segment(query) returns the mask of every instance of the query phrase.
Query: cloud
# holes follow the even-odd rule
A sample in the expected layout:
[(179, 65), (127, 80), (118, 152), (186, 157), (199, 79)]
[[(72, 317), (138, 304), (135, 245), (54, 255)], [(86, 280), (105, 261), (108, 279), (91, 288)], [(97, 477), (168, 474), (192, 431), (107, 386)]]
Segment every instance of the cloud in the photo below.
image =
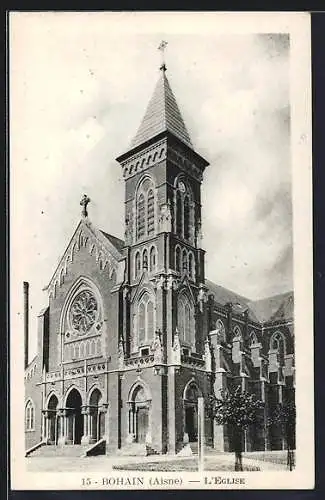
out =
[[(55, 18), (34, 16), (20, 31), (18, 46), (11, 53), (11, 67), (14, 97), (11, 104), (13, 217), (12, 236), (12, 250), (24, 242), (24, 256), (19, 252), (15, 254), (15, 284), (29, 279), (33, 296), (33, 308), (36, 312), (46, 301), (46, 296), (38, 291), (49, 279), (80, 218), (80, 196), (86, 191), (92, 201), (89, 208), (90, 218), (99, 227), (123, 238), (124, 202), (124, 184), (120, 167), (115, 161), (116, 156), (126, 151), (137, 129), (159, 75), (159, 63), (156, 51), (160, 38), (160, 32), (146, 35), (110, 34), (104, 24), (78, 23), (77, 18)], [(293, 280), (290, 253), (292, 230), (290, 155), (289, 41), (285, 34), (252, 35), (170, 35), (167, 56), (167, 74), (196, 149), (210, 162), (202, 186), (202, 214), (207, 277), (253, 299), (287, 288)]]

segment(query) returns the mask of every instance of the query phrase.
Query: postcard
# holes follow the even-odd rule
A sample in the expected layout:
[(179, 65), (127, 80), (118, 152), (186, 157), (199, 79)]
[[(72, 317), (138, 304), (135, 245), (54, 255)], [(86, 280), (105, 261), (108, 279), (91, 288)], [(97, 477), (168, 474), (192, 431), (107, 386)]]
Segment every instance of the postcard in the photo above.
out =
[(314, 485), (314, 443), (311, 95), (310, 15), (305, 13), (115, 12), (9, 12), (8, 42), (9, 74), (11, 316), (10, 320), (11, 366), (11, 488), (27, 490), (210, 489), (312, 489)]

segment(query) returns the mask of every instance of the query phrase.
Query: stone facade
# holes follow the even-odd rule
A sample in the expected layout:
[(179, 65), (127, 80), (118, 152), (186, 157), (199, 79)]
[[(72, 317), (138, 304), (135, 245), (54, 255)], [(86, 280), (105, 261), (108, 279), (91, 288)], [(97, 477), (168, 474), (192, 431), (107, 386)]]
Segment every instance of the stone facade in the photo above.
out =
[[(125, 242), (98, 229), (90, 222), (85, 205), (82, 218), (48, 286), (49, 306), (39, 314), (38, 355), (26, 368), (26, 449), (44, 440), (49, 444), (86, 444), (105, 439), (107, 454), (137, 443), (149, 446), (158, 453), (174, 453), (180, 450), (184, 442), (197, 440), (197, 398), (203, 396), (207, 405), (211, 393), (218, 394), (220, 389), (239, 384), (267, 403), (263, 417), (265, 424), (268, 413), (294, 386), (293, 293), (253, 302), (208, 281), (204, 269), (205, 252), (201, 247), (201, 182), (208, 163), (182, 138), (188, 135), (166, 77), (164, 70), (139, 131), (142, 142), (118, 158), (125, 181)], [(284, 446), (280, 431), (266, 426), (247, 431), (244, 444), (247, 450), (279, 449)], [(214, 424), (205, 414), (205, 442), (221, 451), (232, 449), (231, 430)], [(157, 122), (162, 100), (166, 105), (163, 125)]]

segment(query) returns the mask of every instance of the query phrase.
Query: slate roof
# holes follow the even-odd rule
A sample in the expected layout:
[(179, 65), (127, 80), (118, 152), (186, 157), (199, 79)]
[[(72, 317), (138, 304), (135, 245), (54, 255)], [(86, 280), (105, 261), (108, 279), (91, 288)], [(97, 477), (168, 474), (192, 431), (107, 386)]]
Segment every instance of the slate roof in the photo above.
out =
[(293, 318), (294, 307), (293, 292), (292, 291), (273, 296), (263, 299), (256, 301), (252, 301), (248, 303), (250, 309), (252, 309), (254, 313), (258, 320), (262, 322), (269, 321), (277, 321), (285, 319), (289, 319)]
[(124, 241), (116, 237), (101, 230), (100, 231), (114, 246), (120, 253), (124, 247)]
[(241, 313), (248, 309), (250, 319), (259, 322), (265, 322), (285, 320), (293, 318), (293, 311), (294, 303), (292, 291), (255, 301), (251, 300), (212, 282), (210, 280), (206, 280), (206, 284), (209, 290), (214, 296), (215, 302), (223, 306), (230, 302), (233, 304), (233, 309), (235, 313)]
[(188, 146), (193, 148), (190, 137), (181, 114), (175, 98), (164, 70), (162, 73), (157, 83), (137, 133), (131, 144), (131, 148), (136, 147), (162, 132), (169, 131)]

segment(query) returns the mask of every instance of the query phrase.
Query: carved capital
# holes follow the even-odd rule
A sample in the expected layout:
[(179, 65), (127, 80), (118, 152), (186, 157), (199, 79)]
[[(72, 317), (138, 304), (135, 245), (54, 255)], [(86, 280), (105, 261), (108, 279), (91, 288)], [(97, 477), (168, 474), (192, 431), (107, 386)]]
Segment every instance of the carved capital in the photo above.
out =
[(123, 290), (123, 298), (124, 300), (128, 300), (130, 295), (130, 290), (128, 286), (125, 286)]
[(179, 285), (178, 279), (175, 276), (169, 275), (167, 278), (166, 286), (167, 290), (177, 290)]
[(156, 279), (156, 281), (155, 286), (157, 290), (160, 289), (165, 289), (166, 285), (166, 280), (165, 276), (161, 275)]

